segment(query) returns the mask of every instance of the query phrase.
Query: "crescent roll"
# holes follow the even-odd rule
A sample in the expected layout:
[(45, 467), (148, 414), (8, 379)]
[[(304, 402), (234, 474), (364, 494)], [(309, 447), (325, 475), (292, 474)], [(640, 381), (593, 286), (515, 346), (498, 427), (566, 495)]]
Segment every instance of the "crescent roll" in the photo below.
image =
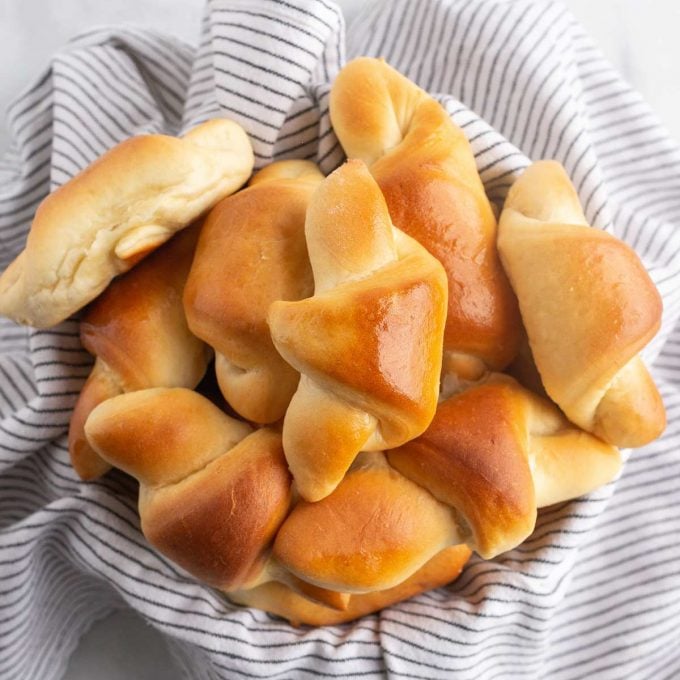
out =
[(484, 382), (452, 396), (441, 402), (431, 425), (422, 436), (385, 454), (390, 465), (428, 491), (441, 502), (454, 509), (459, 533), (455, 542), (464, 542), (486, 560), (519, 545), (535, 527), (537, 509), (584, 495), (609, 482), (618, 474), (622, 464), (619, 450), (572, 425), (549, 400), (541, 398), (521, 386), (509, 376), (491, 373)]
[(393, 226), (382, 194), (363, 162), (357, 160), (346, 163), (322, 182), (310, 200), (306, 222), (306, 239), (315, 282), (314, 296), (295, 302), (273, 302), (268, 319), (276, 350), (303, 375), (284, 419), (282, 444), (300, 495), (313, 502), (327, 496), (339, 483), (359, 451), (392, 448), (424, 432), (434, 415), (438, 394), (447, 293), (446, 277), (441, 264), (413, 239)]
[(182, 388), (155, 388), (117, 396), (101, 404), (92, 411), (84, 427), (92, 447), (109, 463), (137, 478), (140, 483), (139, 509), (143, 534), (151, 544), (196, 577), (215, 587), (228, 590), (247, 584), (262, 569), (269, 544), (287, 513), (291, 502), (291, 483), (278, 435), (268, 430), (253, 431), (248, 425), (229, 417), (198, 393)]
[(530, 393), (508, 377), (493, 373), (486, 381), (440, 403), (431, 426), (418, 438), (384, 453), (361, 453), (337, 488), (328, 496), (314, 503), (300, 501), (280, 527), (273, 545), (273, 554), (280, 564), (301, 579), (330, 590), (359, 593), (392, 588), (408, 579), (421, 567), (447, 547), (465, 544), (486, 560), (519, 545), (534, 529), (538, 508), (583, 495), (612, 480), (621, 468), (621, 456), (616, 448), (570, 424), (553, 404)]
[(266, 318), (270, 304), (276, 300), (298, 300), (312, 294), (314, 284), (306, 246), (304, 228), (306, 210), (311, 194), (324, 177), (316, 166), (309, 161), (294, 160), (272, 163), (253, 177), (248, 188), (220, 202), (206, 217), (184, 294), (185, 309), (190, 329), (216, 350), (216, 374), (221, 392), (232, 408), (244, 418), (260, 424), (271, 423), (282, 418), (298, 384), (299, 373), (285, 361), (274, 348)]
[(464, 545), (456, 545), (445, 549), (436, 555), (407, 579), (396, 586), (383, 590), (350, 595), (345, 608), (332, 608), (311, 600), (278, 581), (271, 581), (248, 590), (239, 590), (229, 594), (230, 599), (242, 605), (254, 607), (267, 611), (287, 619), (294, 626), (305, 624), (315, 626), (326, 626), (351, 621), (412, 597), (420, 593), (446, 585), (457, 578), (470, 557), (470, 550)]
[(331, 88), (330, 115), (334, 129), (348, 157), (365, 160), (383, 193), (394, 224), (425, 246), (443, 265), (448, 279), (448, 305), (444, 345), (444, 378), (476, 380), (488, 370), (502, 370), (517, 353), (521, 326), (515, 298), (501, 266), (496, 249), (496, 220), (476, 168), (474, 156), (463, 131), (453, 123), (441, 105), (416, 85), (380, 59), (359, 58), (349, 62), (341, 71)]
[(85, 312), (80, 325), (81, 343), (96, 359), (93, 369), (82, 390), (74, 409), (69, 428), (69, 449), (72, 465), (82, 479), (90, 480), (104, 474), (110, 467), (88, 444), (83, 428), (90, 413), (96, 405), (118, 394), (153, 387), (195, 387), (204, 375), (210, 356), (209, 348), (189, 331), (184, 313), (182, 295), (191, 264), (200, 228), (199, 224), (184, 230), (130, 271), (113, 281), (107, 289)]
[[(248, 425), (229, 417), (201, 395), (186, 389), (159, 388), (140, 391), (114, 397), (93, 410), (85, 426), (87, 436), (93, 447), (111, 464), (136, 477), (140, 483), (139, 509), (143, 534), (151, 544), (198, 579), (229, 594), (257, 589), (274, 581), (283, 584), (308, 602), (335, 612), (347, 610), (350, 597), (346, 593), (331, 591), (299, 578), (284, 568), (271, 553), (271, 546), (295, 499), (278, 431), (266, 428), (253, 431)], [(404, 479), (405, 486), (415, 485)], [(458, 572), (462, 565), (459, 555)]]
[(187, 226), (221, 199), (237, 190), (250, 176), (254, 161), (252, 149), (245, 131), (234, 121), (215, 119), (199, 125), (181, 138), (159, 135), (138, 136), (123, 141), (47, 197), (38, 207), (24, 249), (0, 277), (0, 313), (24, 324), (44, 329), (61, 322), (100, 294), (115, 276), (128, 270), (145, 255), (165, 242), (177, 231)]
[(448, 546), (459, 543), (451, 509), (438, 501), (427, 491), (389, 467), (382, 453), (361, 453), (334, 492), (316, 503), (300, 501), (282, 525), (274, 543), (273, 554), (292, 573), (321, 587), (352, 593), (360, 593), (391, 588), (404, 581), (433, 556)]
[(518, 298), (532, 353), (546, 391), (572, 422), (617, 446), (636, 447), (655, 439), (665, 428), (665, 413), (660, 394), (638, 354), (659, 329), (662, 310), (661, 298), (638, 256), (628, 245), (607, 233), (588, 226), (575, 190), (563, 168), (555, 161), (540, 161), (529, 167), (513, 185), (507, 197), (500, 221), (498, 244), (503, 263)]

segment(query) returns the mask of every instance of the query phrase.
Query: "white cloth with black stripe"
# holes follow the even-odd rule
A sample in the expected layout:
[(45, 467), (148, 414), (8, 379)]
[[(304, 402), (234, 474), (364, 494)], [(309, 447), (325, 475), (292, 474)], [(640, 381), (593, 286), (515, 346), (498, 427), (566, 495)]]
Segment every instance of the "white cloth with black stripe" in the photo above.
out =
[(328, 119), (328, 86), (346, 55), (380, 55), (438, 97), (471, 140), (488, 194), (498, 202), (529, 158), (555, 157), (563, 162), (577, 187), (590, 222), (625, 239), (638, 250), (664, 298), (663, 328), (646, 353), (668, 408), (669, 426), (663, 439), (630, 455), (621, 479), (589, 497), (542, 511), (535, 533), (523, 546), (489, 563), (474, 559), (457, 583), (348, 625), (315, 630), (294, 629), (262, 612), (236, 608), (211, 589), (199, 585), (146, 545), (139, 531), (133, 482), (116, 471), (94, 483), (80, 483), (69, 466), (65, 437), (70, 411), (92, 361), (79, 345), (77, 322), (67, 321), (50, 331), (33, 331), (0, 321), (0, 678), (59, 679), (80, 635), (96, 620), (116, 608), (132, 607), (167, 636), (173, 653), (190, 678), (374, 677), (444, 679), (672, 678), (680, 675), (677, 623), (680, 616), (680, 330), (680, 151), (642, 100), (622, 82), (560, 2), (521, 0), (441, 0), (378, 2), (352, 24), (345, 39), (342, 16), (329, 0), (212, 0), (206, 8), (202, 41), (197, 50), (153, 32), (129, 29), (98, 30), (82, 36), (54, 57), (47, 72), (9, 109), (13, 147), (0, 163), (0, 267), (20, 251), (37, 202), (108, 148), (131, 134), (153, 131), (177, 133), (214, 114), (234, 117), (250, 132), (259, 166), (279, 157), (315, 158), (327, 173), (343, 160)]

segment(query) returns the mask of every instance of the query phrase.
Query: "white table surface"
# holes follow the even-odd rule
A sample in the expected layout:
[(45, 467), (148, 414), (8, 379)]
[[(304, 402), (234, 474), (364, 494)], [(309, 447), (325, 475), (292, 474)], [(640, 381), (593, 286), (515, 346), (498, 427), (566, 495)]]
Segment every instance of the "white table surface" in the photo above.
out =
[[(91, 0), (0, 0), (0, 153), (8, 146), (4, 112), (7, 106), (45, 67), (51, 54), (77, 32), (102, 24), (134, 23), (170, 33), (190, 42), (197, 41), (204, 0), (110, 0), (106, 2)], [(642, 93), (674, 137), (680, 141), (680, 3), (675, 0), (564, 0), (627, 81)], [(174, 665), (162, 637), (136, 614), (128, 611), (116, 613), (96, 624), (84, 637), (72, 657), (64, 680), (179, 680), (181, 675)], [(338, 0), (347, 18), (351, 19), (368, 0)]]

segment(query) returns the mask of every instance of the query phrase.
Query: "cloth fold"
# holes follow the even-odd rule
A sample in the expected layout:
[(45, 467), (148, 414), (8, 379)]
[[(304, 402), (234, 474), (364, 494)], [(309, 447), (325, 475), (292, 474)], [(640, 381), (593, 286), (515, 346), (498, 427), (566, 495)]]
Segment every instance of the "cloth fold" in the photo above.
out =
[(252, 138), (258, 168), (277, 158), (310, 158), (330, 173), (344, 158), (328, 120), (329, 85), (347, 56), (380, 56), (437, 96), (470, 140), (488, 195), (499, 205), (517, 174), (534, 158), (560, 159), (573, 179), (592, 225), (615, 233), (635, 247), (664, 296), (663, 329), (645, 352), (666, 403), (669, 425), (662, 439), (629, 455), (622, 478), (590, 496), (541, 511), (535, 533), (523, 545), (491, 562), (473, 559), (457, 582), (348, 625), (298, 630), (262, 612), (235, 607), (216, 591), (198, 584), (147, 545), (139, 531), (135, 482), (116, 471), (93, 483), (80, 483), (70, 466), (65, 440), (70, 412), (93, 361), (79, 344), (77, 320), (69, 320), (48, 331), (30, 330), (0, 319), (0, 678), (60, 678), (79, 636), (97, 619), (118, 607), (132, 607), (163, 633), (186, 676), (200, 679), (335, 677), (522, 679), (600, 677), (668, 678), (680, 675), (680, 651), (675, 644), (680, 606), (680, 460), (680, 229), (680, 152), (643, 101), (616, 74), (561, 3), (530, 0), (383, 0), (368, 7), (345, 32), (342, 14), (330, 0), (211, 0), (206, 6), (200, 45), (196, 49), (149, 30), (107, 27), (83, 34), (52, 58), (49, 68), (9, 109), (12, 146), (0, 163), (0, 266), (4, 268), (21, 249), (39, 200), (116, 143), (139, 132), (179, 133), (216, 114), (239, 120)]

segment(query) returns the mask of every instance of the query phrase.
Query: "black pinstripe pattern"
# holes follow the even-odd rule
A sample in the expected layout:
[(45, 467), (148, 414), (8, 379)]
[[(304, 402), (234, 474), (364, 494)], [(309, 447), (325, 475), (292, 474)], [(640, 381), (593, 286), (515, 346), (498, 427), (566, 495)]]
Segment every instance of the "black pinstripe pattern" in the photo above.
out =
[[(535, 533), (521, 546), (489, 564), (474, 558), (456, 583), (355, 623), (318, 630), (294, 629), (264, 613), (234, 607), (216, 592), (200, 586), (148, 546), (141, 536), (135, 506), (136, 484), (118, 472), (90, 484), (78, 482), (69, 465), (64, 436), (73, 402), (93, 362), (79, 346), (77, 322), (68, 320), (51, 331), (30, 331), (0, 319), (0, 678), (58, 678), (63, 671), (69, 647), (91, 622), (117, 606), (131, 606), (172, 638), (179, 660), (198, 678), (315, 678), (384, 677), (417, 679), (672, 678), (680, 668), (676, 640), (680, 601), (680, 496), (680, 229), (680, 152), (639, 97), (620, 80), (559, 1), (491, 0), (382, 0), (371, 5), (348, 31), (347, 53), (382, 56), (435, 94), (470, 140), (488, 195), (499, 204), (518, 173), (537, 157), (558, 157), (570, 172), (591, 222), (620, 236), (638, 250), (665, 299), (662, 331), (646, 351), (668, 408), (669, 428), (662, 440), (631, 454), (621, 479), (587, 498), (541, 510)], [(344, 60), (343, 20), (330, 0), (261, 0), (248, 4), (213, 0), (206, 5), (201, 41), (196, 51), (153, 32), (95, 30), (78, 37), (8, 111), (13, 149), (0, 164), (0, 262), (4, 267), (21, 249), (33, 212), (42, 198), (111, 146), (131, 134), (155, 131), (177, 133), (218, 114), (241, 121), (253, 141), (258, 167), (280, 157), (311, 157), (328, 173), (344, 160), (328, 116), (329, 83)]]

